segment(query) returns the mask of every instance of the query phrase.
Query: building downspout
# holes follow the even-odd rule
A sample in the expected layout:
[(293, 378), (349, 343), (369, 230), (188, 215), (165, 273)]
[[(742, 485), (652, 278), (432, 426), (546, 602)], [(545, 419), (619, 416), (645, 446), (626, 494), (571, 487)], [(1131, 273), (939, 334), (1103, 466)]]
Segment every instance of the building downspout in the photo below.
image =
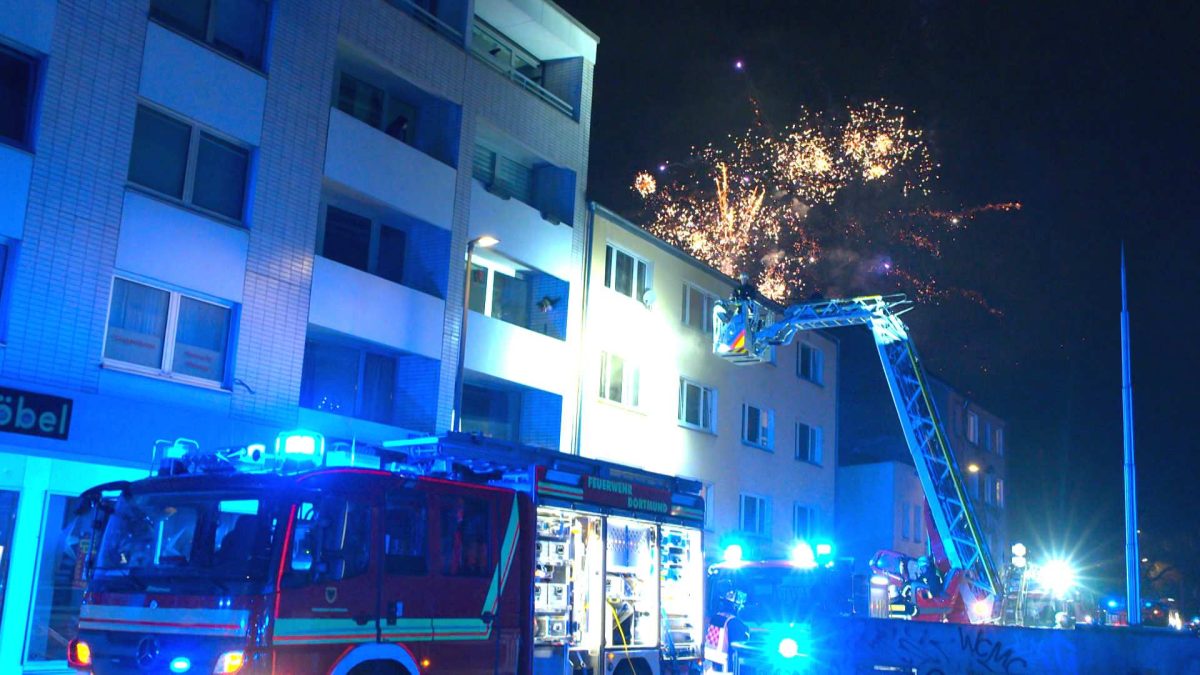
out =
[(588, 317), (588, 306), (592, 265), (594, 238), (594, 224), (596, 203), (590, 200), (587, 205), (586, 229), (581, 304), (579, 351), (577, 377), (576, 408), (574, 441), (571, 449), (573, 454), (581, 455), (581, 445), (583, 416), (584, 374), (586, 351), (586, 328)]

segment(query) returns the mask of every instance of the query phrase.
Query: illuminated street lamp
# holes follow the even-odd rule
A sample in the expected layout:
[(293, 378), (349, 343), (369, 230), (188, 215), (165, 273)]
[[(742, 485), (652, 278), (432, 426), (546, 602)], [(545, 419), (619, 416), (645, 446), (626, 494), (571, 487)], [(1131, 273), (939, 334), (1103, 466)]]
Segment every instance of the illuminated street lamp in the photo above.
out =
[(490, 235), (482, 235), (469, 241), (467, 245), (466, 258), (466, 266), (462, 316), (458, 348), (458, 358), (455, 383), (455, 392), (453, 412), (453, 431), (461, 431), (465, 348), (466, 343), (471, 287), (471, 273), (473, 254), (475, 247), (490, 248), (499, 243), (499, 239)]
[(975, 463), (970, 463), (967, 467), (968, 472), (974, 474), (980, 472), (980, 466)]

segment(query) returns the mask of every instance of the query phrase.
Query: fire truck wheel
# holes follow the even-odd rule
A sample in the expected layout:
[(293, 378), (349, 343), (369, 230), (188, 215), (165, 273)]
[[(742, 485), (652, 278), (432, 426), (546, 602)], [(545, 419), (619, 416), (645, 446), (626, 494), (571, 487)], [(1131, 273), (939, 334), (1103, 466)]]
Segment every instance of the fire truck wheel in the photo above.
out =
[(350, 671), (349, 675), (410, 675), (404, 667), (394, 662), (388, 661), (378, 660), (376, 661), (370, 661), (357, 665)]

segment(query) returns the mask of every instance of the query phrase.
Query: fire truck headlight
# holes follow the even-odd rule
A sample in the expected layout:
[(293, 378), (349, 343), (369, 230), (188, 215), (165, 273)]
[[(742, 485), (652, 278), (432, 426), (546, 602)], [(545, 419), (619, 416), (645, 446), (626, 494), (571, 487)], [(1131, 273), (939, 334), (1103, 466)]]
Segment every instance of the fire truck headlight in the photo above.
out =
[(788, 659), (796, 657), (799, 653), (799, 647), (797, 641), (791, 638), (784, 638), (779, 643), (778, 648), (778, 652), (783, 658)]
[(189, 658), (180, 656), (172, 659), (169, 663), (169, 668), (172, 673), (185, 673), (191, 671), (191, 663)]
[(213, 675), (228, 675), (239, 672), (243, 667), (245, 658), (244, 652), (240, 650), (228, 651), (220, 655), (213, 670)]
[(68, 647), (68, 664), (73, 667), (90, 667), (92, 663), (92, 658), (90, 646), (87, 642), (76, 639), (69, 642)]

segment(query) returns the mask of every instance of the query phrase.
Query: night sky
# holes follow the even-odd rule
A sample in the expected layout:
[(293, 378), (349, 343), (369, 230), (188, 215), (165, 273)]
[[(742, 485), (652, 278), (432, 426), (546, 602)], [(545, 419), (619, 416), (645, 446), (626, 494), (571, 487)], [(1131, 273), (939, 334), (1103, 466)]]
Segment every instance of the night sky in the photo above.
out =
[[(1200, 191), (1196, 188), (1200, 111), (1200, 6), (1191, 3), (899, 2), (628, 2), (562, 0), (558, 3), (601, 37), (594, 91), (589, 198), (635, 218), (637, 201), (629, 186), (636, 171), (687, 157), (689, 149), (747, 129), (754, 119), (747, 95), (757, 92), (768, 120), (784, 126), (801, 107), (833, 113), (852, 103), (882, 98), (912, 110), (940, 167), (934, 188), (942, 201), (964, 206), (1019, 200), (1021, 212), (979, 217), (944, 256), (945, 277), (979, 292), (1004, 315), (998, 318), (964, 302), (921, 307), (906, 317), (928, 367), (1008, 421), (1010, 531), (1033, 547), (1071, 553), (1105, 589), (1118, 590), (1123, 560), (1118, 246), (1125, 240), (1129, 281), (1141, 525), (1156, 540), (1200, 536), (1200, 443), (1196, 429), (1197, 322)], [(1180, 560), (1199, 578), (1200, 559)]]

